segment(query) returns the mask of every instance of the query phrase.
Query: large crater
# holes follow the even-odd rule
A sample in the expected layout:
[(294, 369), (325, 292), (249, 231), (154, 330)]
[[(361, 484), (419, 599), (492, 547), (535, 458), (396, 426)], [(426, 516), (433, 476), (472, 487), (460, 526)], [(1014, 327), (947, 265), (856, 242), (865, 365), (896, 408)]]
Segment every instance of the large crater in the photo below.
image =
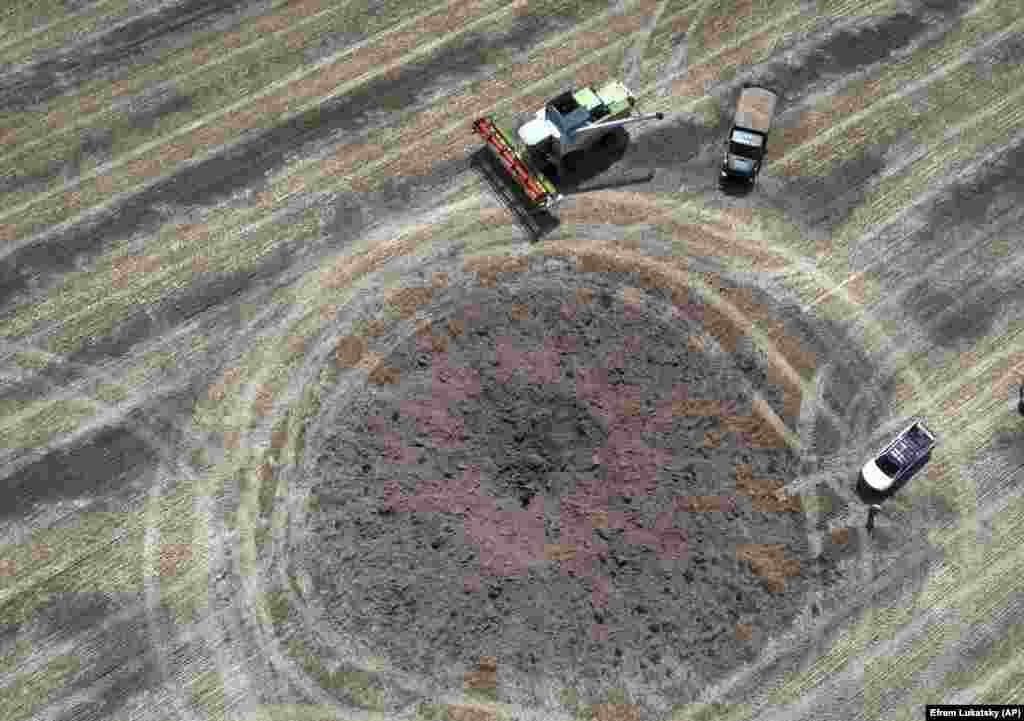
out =
[(624, 297), (617, 279), (530, 273), (517, 285), (474, 289), (381, 360), (395, 381), (349, 391), (318, 419), (321, 436), (312, 484), (320, 509), (308, 517), (306, 567), (336, 632), (361, 639), (404, 672), (436, 679), (438, 692), (457, 691), (454, 669), (473, 670), (482, 657), (496, 657), (499, 699), (544, 704), (545, 689), (571, 687), (584, 699), (600, 701), (610, 687), (646, 688), (663, 704), (691, 701), (702, 687), (756, 654), (764, 635), (789, 624), (804, 603), (810, 554), (804, 516), (795, 503), (770, 491), (796, 473), (798, 457), (764, 429), (768, 424), (752, 410), (751, 387), (775, 409), (782, 408), (781, 391), (769, 382), (763, 358), (745, 341), (725, 353), (702, 322), (699, 302), (680, 310), (648, 293)]

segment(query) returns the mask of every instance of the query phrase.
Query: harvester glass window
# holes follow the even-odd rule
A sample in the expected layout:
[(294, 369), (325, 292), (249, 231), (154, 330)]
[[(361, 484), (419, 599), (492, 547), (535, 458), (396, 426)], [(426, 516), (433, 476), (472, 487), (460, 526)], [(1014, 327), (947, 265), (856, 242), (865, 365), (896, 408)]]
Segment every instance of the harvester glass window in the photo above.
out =
[(568, 91), (551, 100), (550, 103), (561, 115), (568, 115), (581, 106), (576, 100), (572, 91)]

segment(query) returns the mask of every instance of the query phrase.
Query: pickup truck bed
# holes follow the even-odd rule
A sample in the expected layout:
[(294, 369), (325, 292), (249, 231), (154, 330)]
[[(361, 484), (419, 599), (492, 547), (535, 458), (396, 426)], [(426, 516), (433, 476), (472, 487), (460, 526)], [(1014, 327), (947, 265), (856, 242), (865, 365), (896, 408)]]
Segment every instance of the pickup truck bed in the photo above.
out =
[(765, 134), (769, 132), (777, 99), (775, 94), (763, 88), (745, 88), (741, 93), (737, 106), (734, 121), (734, 126)]

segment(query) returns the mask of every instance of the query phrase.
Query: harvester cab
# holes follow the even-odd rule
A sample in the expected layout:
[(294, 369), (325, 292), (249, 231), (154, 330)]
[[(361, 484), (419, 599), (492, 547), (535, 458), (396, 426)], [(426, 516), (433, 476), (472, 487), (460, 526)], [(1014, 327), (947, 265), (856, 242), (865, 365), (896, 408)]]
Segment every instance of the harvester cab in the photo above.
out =
[(565, 157), (572, 153), (584, 150), (606, 139), (612, 129), (625, 125), (664, 117), (662, 113), (632, 115), (637, 99), (622, 82), (615, 80), (596, 90), (590, 85), (565, 92), (552, 99), (512, 136), (506, 131), (501, 131), (492, 115), (473, 122), (476, 132), (482, 135), (501, 160), (506, 170), (519, 184), (535, 204), (543, 208), (550, 208), (563, 198), (541, 170), (546, 163), (552, 164), (561, 177)]
[(529, 148), (542, 151), (552, 161), (557, 163), (568, 154), (588, 148), (606, 137), (612, 128), (653, 119), (663, 119), (662, 113), (635, 116), (631, 115), (636, 103), (636, 98), (621, 81), (612, 81), (597, 91), (589, 86), (563, 93), (549, 101), (533, 118), (518, 130), (519, 139)]

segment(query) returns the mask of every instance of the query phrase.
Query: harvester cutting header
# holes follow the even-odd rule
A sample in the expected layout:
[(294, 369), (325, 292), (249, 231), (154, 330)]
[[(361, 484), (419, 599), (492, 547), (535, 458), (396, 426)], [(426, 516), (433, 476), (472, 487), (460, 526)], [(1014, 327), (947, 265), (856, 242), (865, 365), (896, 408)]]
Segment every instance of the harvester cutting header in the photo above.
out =
[(507, 172), (522, 189), (536, 208), (549, 209), (559, 202), (563, 197), (543, 169), (551, 165), (559, 177), (563, 176), (566, 160), (571, 154), (583, 151), (606, 140), (610, 130), (625, 125), (664, 117), (662, 113), (635, 115), (636, 98), (622, 82), (615, 80), (596, 90), (591, 86), (565, 92), (551, 100), (515, 133), (500, 124), (492, 114), (473, 121), (474, 130), (485, 139)]

